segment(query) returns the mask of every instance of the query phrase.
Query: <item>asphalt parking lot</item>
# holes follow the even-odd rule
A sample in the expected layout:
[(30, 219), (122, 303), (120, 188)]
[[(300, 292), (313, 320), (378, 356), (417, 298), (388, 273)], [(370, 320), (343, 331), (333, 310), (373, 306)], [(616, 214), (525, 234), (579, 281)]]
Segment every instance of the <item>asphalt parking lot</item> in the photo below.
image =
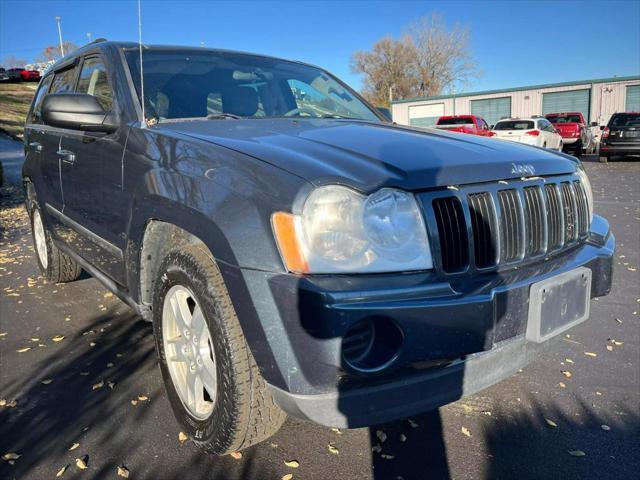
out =
[[(0, 199), (0, 451), (0, 479), (81, 478), (118, 478), (117, 467), (125, 467), (133, 479), (279, 479), (291, 473), (294, 479), (423, 479), (632, 478), (640, 469), (640, 275), (640, 162), (598, 163), (594, 156), (583, 159), (593, 184), (597, 212), (608, 218), (617, 238), (613, 294), (592, 302), (591, 319), (573, 330), (535, 363), (502, 383), (436, 411), (378, 427), (337, 431), (289, 418), (279, 433), (268, 441), (243, 452), (241, 457), (214, 458), (201, 453), (190, 441), (179, 440), (180, 428), (171, 413), (157, 365), (151, 327), (88, 275), (71, 284), (50, 284), (39, 277), (19, 181), (22, 159), (21, 144), (0, 135), (0, 157), (5, 169), (5, 182)], [(372, 445), (381, 444), (381, 451), (372, 451)], [(297, 468), (284, 464), (295, 459)]]

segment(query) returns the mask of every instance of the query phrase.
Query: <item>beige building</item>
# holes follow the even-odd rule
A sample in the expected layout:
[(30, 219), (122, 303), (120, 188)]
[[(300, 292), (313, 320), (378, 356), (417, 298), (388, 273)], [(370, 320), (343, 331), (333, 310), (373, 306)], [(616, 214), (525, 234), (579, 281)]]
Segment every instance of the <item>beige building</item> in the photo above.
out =
[(589, 122), (596, 122), (600, 125), (605, 125), (614, 112), (640, 111), (640, 75), (630, 77), (618, 77), (522, 87), (489, 91), (398, 100), (392, 103), (392, 112), (393, 120), (400, 124), (425, 127), (434, 125), (439, 116), (473, 114), (481, 116), (491, 125), (501, 118), (516, 117), (525, 117), (556, 112), (580, 111)]

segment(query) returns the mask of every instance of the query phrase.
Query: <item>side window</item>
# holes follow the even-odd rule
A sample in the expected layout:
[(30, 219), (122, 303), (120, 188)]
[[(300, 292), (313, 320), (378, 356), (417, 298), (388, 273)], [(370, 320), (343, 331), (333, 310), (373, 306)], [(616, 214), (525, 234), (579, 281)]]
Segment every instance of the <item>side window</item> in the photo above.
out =
[(70, 68), (56, 73), (53, 80), (50, 93), (60, 93), (71, 92), (73, 91), (75, 76), (76, 71), (75, 68)]
[(97, 57), (89, 57), (84, 60), (76, 89), (77, 93), (86, 93), (95, 97), (98, 101), (105, 111), (111, 111), (113, 103), (113, 94), (107, 76), (105, 67), (103, 61)]
[(33, 102), (33, 107), (29, 118), (26, 123), (41, 124), (42, 122), (41, 113), (41, 109), (42, 103), (52, 83), (53, 75), (47, 75), (41, 82), (38, 89)]

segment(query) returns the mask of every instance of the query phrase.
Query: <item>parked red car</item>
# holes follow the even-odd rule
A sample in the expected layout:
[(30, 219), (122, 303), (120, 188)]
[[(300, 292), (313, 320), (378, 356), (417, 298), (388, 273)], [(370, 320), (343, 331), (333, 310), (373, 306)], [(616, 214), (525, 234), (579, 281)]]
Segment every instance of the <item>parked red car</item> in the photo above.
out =
[(581, 112), (565, 112), (561, 113), (549, 113), (544, 117), (551, 122), (562, 137), (565, 148), (571, 149), (576, 156), (582, 155), (583, 150), (587, 153), (592, 153), (595, 148), (595, 140)]
[(25, 81), (30, 81), (39, 82), (41, 77), (40, 74), (37, 70), (28, 70), (24, 68), (13, 68), (8, 70), (8, 72), (13, 72), (19, 76), (18, 80)]
[(435, 127), (439, 129), (445, 129), (449, 131), (464, 133), (481, 136), (491, 137), (495, 135), (490, 129), (486, 121), (481, 117), (473, 115), (456, 115), (454, 116), (441, 116), (436, 123)]

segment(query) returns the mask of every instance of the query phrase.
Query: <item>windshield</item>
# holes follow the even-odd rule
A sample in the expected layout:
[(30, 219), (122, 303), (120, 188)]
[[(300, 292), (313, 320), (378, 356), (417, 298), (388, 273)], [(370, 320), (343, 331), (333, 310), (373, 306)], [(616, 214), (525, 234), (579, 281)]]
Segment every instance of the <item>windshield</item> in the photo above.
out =
[(614, 114), (610, 122), (610, 127), (640, 127), (640, 114)]
[(559, 116), (547, 116), (546, 118), (552, 123), (579, 123), (581, 122), (580, 117), (579, 115), (563, 115)]
[(473, 125), (473, 119), (470, 117), (460, 117), (456, 118), (443, 118), (439, 119), (437, 125), (445, 125), (443, 126), (452, 125), (469, 125), (469, 124)]
[[(144, 52), (144, 88), (146, 117), (158, 120), (192, 118), (231, 118), (235, 117), (252, 118), (302, 117), (309, 118), (350, 118), (374, 121), (380, 121), (379, 117), (347, 87), (326, 72), (314, 67), (272, 58), (229, 52), (211, 51), (173, 50), (152, 50)], [(139, 53), (137, 49), (124, 51), (137, 91), (140, 96)]]
[(526, 130), (533, 129), (534, 125), (533, 121), (503, 121), (497, 123), (494, 128), (494, 130)]

